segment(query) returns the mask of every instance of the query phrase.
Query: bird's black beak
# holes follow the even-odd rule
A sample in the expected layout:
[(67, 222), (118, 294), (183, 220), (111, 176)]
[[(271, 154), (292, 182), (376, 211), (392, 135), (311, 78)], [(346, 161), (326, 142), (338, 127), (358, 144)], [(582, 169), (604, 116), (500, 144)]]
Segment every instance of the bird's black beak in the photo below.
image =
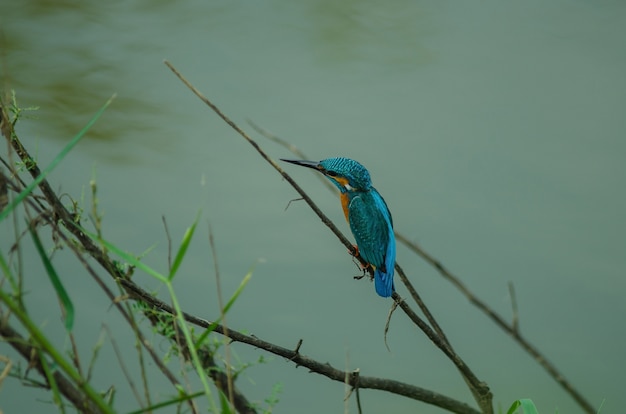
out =
[(285, 159), (281, 159), (281, 161), (287, 162), (289, 163), (314, 169), (319, 171), (319, 162), (317, 161), (296, 160)]

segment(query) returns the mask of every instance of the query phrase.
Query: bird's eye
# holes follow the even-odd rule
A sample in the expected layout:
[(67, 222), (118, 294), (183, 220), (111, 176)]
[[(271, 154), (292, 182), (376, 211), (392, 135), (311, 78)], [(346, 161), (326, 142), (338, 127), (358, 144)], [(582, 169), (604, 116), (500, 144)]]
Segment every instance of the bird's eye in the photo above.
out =
[(333, 177), (337, 176), (337, 173), (333, 171), (326, 171), (326, 174)]

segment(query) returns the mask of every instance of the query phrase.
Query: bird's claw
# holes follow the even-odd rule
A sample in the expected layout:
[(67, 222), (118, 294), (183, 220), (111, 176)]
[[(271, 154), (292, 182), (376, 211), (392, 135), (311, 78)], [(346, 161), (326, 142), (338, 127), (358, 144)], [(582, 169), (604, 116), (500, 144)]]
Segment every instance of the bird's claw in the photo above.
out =
[(370, 276), (370, 279), (373, 279), (374, 267), (370, 264), (365, 265), (365, 266), (360, 263), (355, 263), (363, 273), (360, 275), (353, 276), (354, 280), (359, 280), (366, 276)]

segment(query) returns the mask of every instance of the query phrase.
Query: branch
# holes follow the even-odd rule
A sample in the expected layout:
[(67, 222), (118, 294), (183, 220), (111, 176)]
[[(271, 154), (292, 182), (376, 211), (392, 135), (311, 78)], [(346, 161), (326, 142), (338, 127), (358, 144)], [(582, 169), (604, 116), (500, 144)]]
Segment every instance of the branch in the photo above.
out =
[(545, 369), (548, 373), (580, 406), (587, 414), (594, 414), (597, 412), (590, 403), (582, 395), (540, 351), (521, 335), (517, 325), (517, 320), (515, 317), (513, 323), (509, 324), (497, 313), (470, 291), (468, 287), (456, 276), (446, 268), (443, 264), (428, 253), (415, 243), (410, 241), (403, 236), (396, 233), (396, 237), (403, 243), (423, 259), (435, 268), (440, 274), (443, 277), (451, 283), (475, 306), (488, 316), (498, 326), (513, 338), (526, 352), (530, 354), (537, 363)]
[[(81, 263), (129, 324), (139, 341), (151, 356), (157, 366), (176, 388), (182, 385), (163, 363), (141, 331), (133, 318), (121, 305), (113, 293), (87, 262), (83, 256), (83, 252), (76, 246), (75, 242), (70, 240), (62, 230), (61, 225), (75, 237), (85, 251), (92, 257), (116, 280), (122, 280), (128, 277), (114, 261), (89, 238), (75, 222), (71, 213), (66, 209), (50, 186), (47, 180), (43, 179), (38, 185), (53, 213), (46, 213), (44, 207), (43, 211), (36, 206), (40, 216), (51, 226), (53, 233), (63, 241), (75, 254)], [(28, 152), (14, 133), (13, 126), (5, 110), (4, 106), (0, 106), (0, 120), (2, 133), (25, 164), (33, 178), (37, 178), (41, 173), (37, 164), (30, 156)], [(193, 413), (198, 412), (192, 400), (187, 400)], [(33, 206), (32, 197), (27, 197), (24, 202)], [(253, 411), (247, 410), (239, 412), (250, 413)], [(11, 171), (17, 176), (17, 172)], [(14, 188), (20, 188), (14, 184)], [(247, 404), (248, 408), (252, 404)]]
[[(54, 233), (66, 246), (70, 247), (84, 267), (127, 321), (144, 347), (159, 367), (175, 386), (179, 384), (175, 377), (162, 365), (160, 360), (138, 327), (117, 298), (82, 255), (86, 253), (94, 258), (132, 298), (151, 305), (151, 309), (143, 313), (155, 324), (153, 309), (160, 310), (174, 316), (173, 308), (149, 294), (135, 284), (122, 272), (121, 267), (94, 243), (74, 222), (74, 217), (61, 203), (45, 178), (40, 184), (40, 188), (51, 211), (47, 211), (47, 206), (42, 210), (38, 207), (43, 207), (40, 200), (36, 206), (30, 197), (24, 200), (38, 211), (40, 217), (51, 226)], [(353, 375), (348, 375), (350, 379), (348, 383), (361, 389), (365, 388), (378, 389), (405, 396), (461, 414), (478, 414), (476, 410), (466, 404), (435, 392), (393, 380), (359, 376), (358, 381)], [(245, 335), (231, 329), (226, 330), (222, 325), (218, 325), (214, 331), (236, 341), (260, 348), (293, 361), (296, 366), (302, 366), (336, 381), (345, 382), (346, 372), (299, 354), (299, 349), (291, 350), (254, 337)], [(248, 413), (254, 412), (241, 393), (235, 390), (234, 398), (237, 409), (241, 412)], [(31, 160), (29, 154), (17, 137), (13, 137), (12, 144), (21, 158)], [(217, 372), (211, 353), (201, 353), (205, 368)], [(205, 328), (210, 326), (210, 322), (184, 313), (185, 320)], [(218, 387), (224, 391), (223, 385), (228, 383), (228, 379), (217, 373), (211, 377)], [(37, 177), (40, 171), (35, 162), (31, 162), (29, 170), (33, 177)], [(62, 225), (76, 238), (78, 245), (62, 230)]]
[[(227, 397), (238, 413), (243, 414), (257, 414), (257, 412), (241, 391), (234, 385), (232, 377), (228, 374), (223, 372), (215, 362), (212, 351), (203, 346), (196, 349), (196, 351), (203, 367), (208, 373), (217, 388)], [(187, 342), (183, 339), (184, 335), (180, 327), (175, 322), (168, 325), (168, 329), (174, 328), (176, 341), (186, 361), (191, 361), (192, 357)], [(166, 322), (160, 317), (163, 313), (154, 312), (150, 312), (149, 318), (155, 327)], [(175, 321), (175, 310), (170, 307), (168, 314), (172, 317), (171, 321)], [(126, 280), (120, 282), (126, 287), (133, 282)], [(142, 301), (145, 304), (149, 304), (153, 311), (158, 308), (149, 303)], [(145, 290), (143, 293), (150, 296)], [(162, 336), (171, 337), (171, 334)], [(225, 327), (222, 328), (226, 331)]]
[[(235, 123), (229, 118), (213, 103), (198, 90), (175, 68), (166, 60), (165, 65), (201, 100), (256, 149), (259, 154), (296, 190), (325, 225), (329, 228), (354, 256), (356, 252), (354, 247), (327, 216), (322, 212), (303, 189), (274, 161), (267, 155), (255, 141), (251, 138)], [(438, 324), (405, 275), (400, 267), (396, 262), (396, 268), (401, 275), (401, 279), (407, 287), (409, 291), (438, 335), (429, 335), (430, 330), (425, 334), (441, 349), (446, 348), (449, 352), (445, 353), (448, 357), (455, 356), (452, 360), (459, 369), (477, 402), (485, 414), (493, 413), (492, 396), (486, 383), (478, 381), (476, 377), (465, 363), (459, 364), (462, 360), (455, 354)], [(369, 268), (360, 256), (356, 256), (364, 266)], [(405, 303), (402, 309), (406, 312), (409, 307)], [(418, 324), (421, 330), (426, 324)], [(466, 376), (469, 372), (470, 376)]]
[[(24, 358), (29, 363), (29, 367), (34, 367), (43, 378), (47, 378), (40, 358), (32, 358), (40, 350), (33, 346), (27, 345), (29, 341), (12, 328), (8, 323), (3, 316), (0, 323), (0, 336)], [(97, 414), (102, 413), (98, 406), (58, 370), (54, 370), (53, 376), (59, 390), (64, 397), (68, 399), (81, 413)]]
[[(314, 372), (339, 382), (345, 383), (347, 377), (349, 385), (356, 386), (356, 380), (351, 373), (333, 367), (327, 363), (322, 363), (311, 358), (304, 356), (299, 352), (301, 343), (294, 350), (285, 348), (263, 340), (255, 336), (246, 335), (230, 327), (226, 330), (222, 325), (216, 324), (214, 331), (229, 338), (234, 341), (247, 344), (285, 358), (298, 366), (303, 366)], [(386, 391), (437, 406), (455, 413), (479, 414), (479, 412), (466, 404), (430, 390), (393, 380), (374, 377), (360, 376), (358, 378), (358, 387), (376, 389)], [(150, 306), (155, 310), (163, 312), (170, 315), (174, 315), (174, 310), (171, 306), (150, 294), (130, 280), (119, 280), (132, 299), (142, 302)], [(211, 322), (193, 315), (183, 312), (183, 316), (186, 321), (202, 328), (209, 328), (212, 324)]]
[[(396, 239), (415, 253), (436, 269), (440, 275), (450, 282), (475, 306), (490, 318), (509, 335), (544, 368), (547, 372), (581, 407), (587, 414), (594, 414), (596, 411), (582, 395), (547, 359), (540, 351), (529, 343), (519, 332), (519, 326), (517, 306), (512, 283), (509, 287), (513, 316), (512, 323), (508, 323), (484, 302), (479, 299), (462, 283), (460, 279), (443, 266), (441, 262), (436, 259), (415, 243), (396, 230)], [(252, 122), (248, 121), (252, 128), (256, 130), (259, 134), (283, 146), (302, 159), (309, 159), (306, 155), (295, 146), (285, 139), (281, 138)], [(409, 281), (402, 281), (417, 302)], [(321, 180), (331, 190), (336, 193), (334, 187), (324, 179)], [(405, 279), (405, 274), (397, 268), (400, 279)]]
[[(395, 269), (404, 285), (406, 286), (411, 296), (418, 305), (426, 317), (433, 328), (441, 338), (444, 341), (450, 346), (449, 342), (443, 331), (438, 324), (404, 272), (404, 270), (396, 263)], [(295, 155), (302, 159), (310, 159), (305, 154), (294, 145), (262, 128), (253, 122), (248, 120), (249, 125), (260, 134), (286, 148)], [(336, 195), (338, 194), (335, 187), (327, 180), (320, 175), (316, 175), (325, 186)], [(317, 214), (317, 206), (310, 204)], [(203, 101), (207, 98), (201, 97)], [(304, 198), (306, 194), (301, 194)], [(179, 77), (182, 76), (175, 72)], [(250, 141), (251, 139), (243, 137)], [(171, 68), (170, 64), (166, 64)], [(360, 259), (359, 255), (356, 259)], [(361, 264), (365, 264), (363, 260)]]

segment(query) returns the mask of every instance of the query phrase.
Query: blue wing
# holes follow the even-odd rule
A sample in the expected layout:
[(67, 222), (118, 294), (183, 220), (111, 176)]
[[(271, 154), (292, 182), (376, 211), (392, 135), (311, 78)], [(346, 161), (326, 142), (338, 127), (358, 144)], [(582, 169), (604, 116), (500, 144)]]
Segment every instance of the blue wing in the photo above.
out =
[(391, 215), (384, 200), (375, 189), (366, 192), (353, 194), (349, 204), (349, 223), (359, 249), (359, 253), (364, 260), (375, 267), (375, 289), (380, 296), (390, 297), (394, 289), (393, 279), (395, 260), (395, 240)]

